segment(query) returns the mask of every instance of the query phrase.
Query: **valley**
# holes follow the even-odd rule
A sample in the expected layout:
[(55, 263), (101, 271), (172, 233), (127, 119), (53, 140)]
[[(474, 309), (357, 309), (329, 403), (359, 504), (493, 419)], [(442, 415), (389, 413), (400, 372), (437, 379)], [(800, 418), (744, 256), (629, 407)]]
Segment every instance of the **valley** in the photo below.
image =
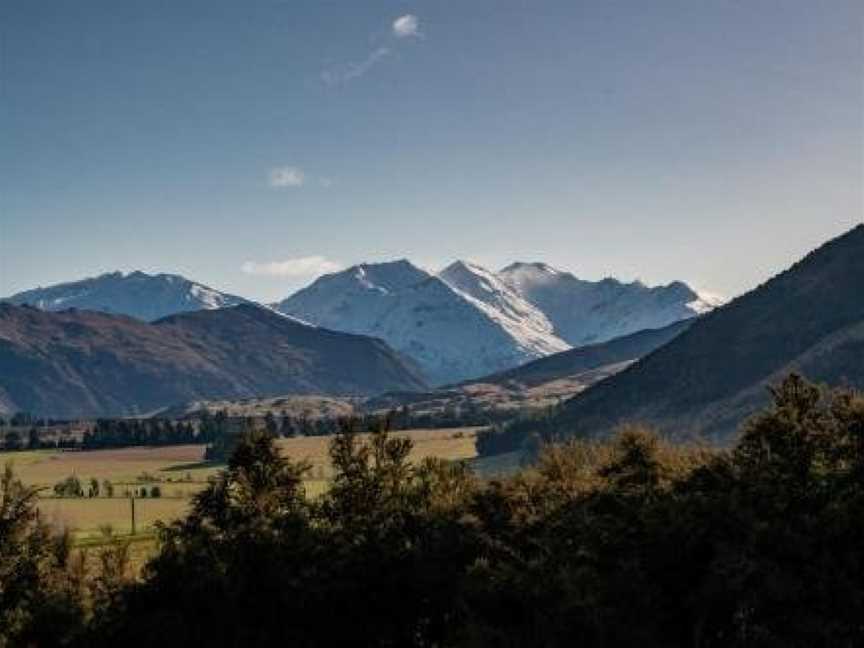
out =
[(0, 648), (342, 648), (864, 648), (864, 2), (860, 0), (361, 2), (203, 0), (156, 2), (0, 2)]
[[(43, 519), (56, 529), (71, 531), (77, 543), (92, 543), (100, 537), (105, 526), (110, 526), (117, 535), (124, 536), (132, 533), (132, 506), (129, 499), (135, 497), (136, 535), (153, 537), (153, 525), (158, 521), (170, 523), (186, 514), (194, 497), (224, 468), (223, 464), (204, 461), (205, 446), (200, 444), (156, 447), (135, 447), (101, 450), (42, 450), (18, 452), (0, 452), (0, 466), (10, 465), (24, 484), (39, 489), (38, 509)], [(476, 455), (474, 440), (477, 428), (453, 428), (438, 430), (404, 430), (394, 434), (413, 441), (411, 461), (419, 462), (428, 457), (451, 461), (471, 461)], [(283, 456), (295, 462), (302, 462), (309, 465), (303, 484), (306, 495), (313, 498), (325, 493), (334, 474), (328, 452), (330, 436), (279, 439), (276, 445)], [(84, 494), (80, 496), (59, 496), (54, 494), (54, 486), (73, 476), (81, 481)], [(92, 479), (99, 485), (99, 493), (89, 494)], [(158, 497), (151, 496), (154, 488), (158, 488)], [(110, 484), (111, 492), (106, 493), (106, 484)]]

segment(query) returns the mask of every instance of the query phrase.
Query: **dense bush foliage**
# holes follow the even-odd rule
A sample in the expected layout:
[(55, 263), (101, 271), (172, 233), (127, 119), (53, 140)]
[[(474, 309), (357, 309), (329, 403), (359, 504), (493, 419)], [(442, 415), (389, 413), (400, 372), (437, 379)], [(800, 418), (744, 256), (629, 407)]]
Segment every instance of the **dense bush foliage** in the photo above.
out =
[(52, 636), (72, 639), (82, 627), (84, 620), (82, 581), (71, 559), (68, 538), (53, 534), (46, 525), (40, 522), (35, 507), (36, 491), (23, 485), (7, 467), (0, 477), (0, 647), (26, 645), (29, 641), (35, 645), (53, 645)]
[(330, 454), (338, 474), (328, 494), (310, 501), (302, 492), (305, 467), (279, 456), (268, 433), (245, 433), (221, 476), (197, 497), (189, 517), (161, 530), (161, 547), (138, 581), (90, 598), (78, 627), (61, 625), (57, 635), (88, 645), (273, 645), (320, 646), (855, 646), (864, 644), (864, 398), (847, 392), (826, 394), (793, 376), (775, 390), (773, 406), (747, 424), (735, 449), (725, 451), (669, 445), (644, 427), (624, 428), (609, 442), (577, 440), (542, 450), (536, 467), (504, 481), (479, 482), (461, 465), (428, 460), (416, 466), (407, 461), (410, 442), (379, 431), (364, 443), (349, 425), (333, 440)]

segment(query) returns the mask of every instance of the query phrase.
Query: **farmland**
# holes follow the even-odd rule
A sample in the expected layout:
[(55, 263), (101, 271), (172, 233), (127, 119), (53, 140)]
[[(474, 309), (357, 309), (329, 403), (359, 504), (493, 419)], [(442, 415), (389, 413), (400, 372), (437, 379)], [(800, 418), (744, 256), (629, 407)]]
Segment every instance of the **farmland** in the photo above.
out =
[[(41, 450), (0, 453), (0, 465), (11, 463), (17, 476), (25, 483), (40, 489), (39, 510), (44, 519), (57, 527), (70, 530), (77, 540), (84, 542), (99, 535), (101, 527), (109, 525), (119, 534), (129, 534), (132, 529), (132, 503), (129, 498), (134, 495), (136, 532), (146, 532), (157, 521), (170, 521), (182, 516), (188, 509), (192, 496), (206, 486), (208, 479), (216, 474), (223, 466), (204, 463), (204, 445), (160, 446), (84, 451)], [(415, 430), (393, 433), (414, 440), (413, 460), (435, 457), (451, 460), (471, 459), (475, 456), (474, 439), (476, 428)], [(295, 461), (307, 461), (310, 466), (305, 484), (307, 495), (314, 497), (325, 491), (333, 473), (328, 454), (329, 437), (296, 437), (277, 441), (281, 452)], [(53, 486), (71, 476), (76, 476), (85, 488), (85, 496), (92, 478), (100, 485), (99, 495), (92, 497), (54, 497)], [(159, 488), (160, 498), (151, 497), (153, 486)], [(106, 482), (111, 484), (112, 496), (106, 496)]]

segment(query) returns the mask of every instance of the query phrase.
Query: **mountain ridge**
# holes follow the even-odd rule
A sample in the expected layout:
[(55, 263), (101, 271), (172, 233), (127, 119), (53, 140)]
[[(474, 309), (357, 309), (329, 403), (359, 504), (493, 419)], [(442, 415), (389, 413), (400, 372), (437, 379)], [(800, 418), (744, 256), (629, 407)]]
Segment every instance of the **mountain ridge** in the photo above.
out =
[[(609, 380), (594, 386), (567, 403), (560, 416), (561, 424), (588, 434), (604, 433), (621, 422), (638, 420), (660, 426), (668, 433), (678, 435), (698, 434), (723, 440), (733, 435), (738, 424), (767, 400), (767, 385), (789, 371), (799, 370), (812, 379), (864, 387), (864, 302), (861, 298), (860, 278), (864, 276), (864, 224), (826, 243), (784, 271), (748, 293), (707, 314), (676, 339)], [(845, 348), (845, 357), (836, 349)]]
[(229, 397), (237, 398), (295, 393), (312, 394), (369, 395), (389, 389), (423, 389), (426, 385), (416, 368), (379, 339), (308, 326), (258, 305), (244, 304), (227, 308), (175, 314), (151, 323), (123, 315), (73, 309), (51, 313), (31, 307), (0, 303), (0, 402), (7, 411), (23, 410), (42, 415), (70, 417), (141, 414), (185, 401)]
[[(572, 348), (602, 342), (644, 329), (657, 328), (703, 313), (698, 294), (680, 281), (652, 289), (638, 282), (626, 284), (610, 278), (597, 282), (582, 280), (544, 263), (515, 263), (496, 273), (469, 261), (457, 260), (436, 274), (419, 268), (405, 258), (381, 263), (360, 263), (341, 271), (323, 275), (270, 308), (314, 326), (381, 338), (417, 365), (434, 384), (447, 384), (499, 372)], [(129, 273), (108, 273), (91, 278), (22, 292), (0, 301), (33, 304), (45, 310), (56, 311), (70, 307), (124, 314), (146, 321), (156, 321), (176, 313), (218, 309), (251, 302), (174, 274), (149, 274), (137, 271)]]
[(74, 308), (128, 315), (144, 321), (153, 321), (170, 314), (205, 309), (223, 308), (250, 302), (244, 298), (219, 291), (208, 286), (176, 274), (163, 273), (151, 274), (140, 271), (125, 273), (117, 271), (73, 281), (23, 291), (2, 299), (0, 301), (17, 305), (28, 304), (47, 311), (57, 311)]

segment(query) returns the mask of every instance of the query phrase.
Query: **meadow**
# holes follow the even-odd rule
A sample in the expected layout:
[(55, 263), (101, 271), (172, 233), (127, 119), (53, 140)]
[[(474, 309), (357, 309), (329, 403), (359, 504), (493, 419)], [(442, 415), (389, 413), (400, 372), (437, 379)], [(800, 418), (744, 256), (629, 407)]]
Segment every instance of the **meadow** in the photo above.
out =
[[(85, 544), (97, 540), (104, 526), (110, 526), (116, 534), (124, 535), (132, 533), (132, 495), (135, 500), (135, 532), (146, 535), (157, 521), (169, 522), (183, 516), (190, 506), (192, 496), (207, 485), (208, 479), (216, 475), (223, 465), (204, 462), (204, 445), (178, 445), (158, 447), (138, 447), (88, 451), (56, 449), (0, 453), (0, 466), (11, 463), (17, 476), (26, 484), (40, 489), (39, 511), (43, 519), (60, 529), (70, 530), (77, 542)], [(453, 428), (449, 429), (422, 429), (401, 431), (393, 435), (410, 437), (415, 442), (411, 460), (418, 461), (426, 457), (436, 457), (449, 460), (469, 460), (475, 457), (475, 428)], [(327, 489), (332, 473), (328, 452), (330, 437), (318, 436), (280, 439), (277, 444), (284, 455), (296, 461), (306, 461), (310, 466), (305, 483), (307, 496), (316, 497)], [(93, 497), (55, 497), (53, 486), (71, 476), (77, 476), (86, 490), (93, 478), (100, 483), (100, 495)], [(104, 482), (110, 482), (114, 495), (105, 496)], [(154, 486), (162, 493), (157, 499), (149, 496)]]

